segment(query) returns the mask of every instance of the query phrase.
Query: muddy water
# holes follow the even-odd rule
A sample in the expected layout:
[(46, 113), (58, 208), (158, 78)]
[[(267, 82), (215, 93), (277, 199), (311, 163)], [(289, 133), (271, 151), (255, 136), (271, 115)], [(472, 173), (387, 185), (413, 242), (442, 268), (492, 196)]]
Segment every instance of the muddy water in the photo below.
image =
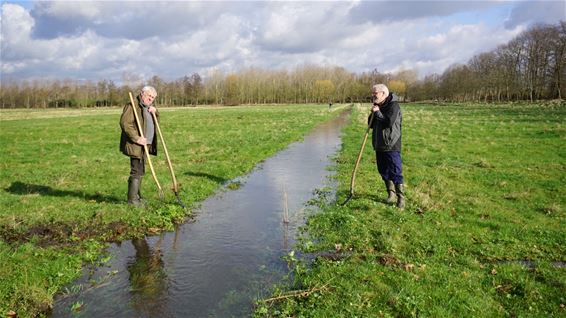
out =
[[(333, 173), (326, 168), (331, 164), (331, 158), (341, 146), (340, 131), (347, 121), (347, 114), (343, 113), (337, 118), (315, 128), (303, 141), (292, 144), (286, 149), (261, 163), (249, 175), (234, 180), (242, 185), (236, 190), (224, 189), (203, 202), (196, 214), (195, 221), (181, 226), (175, 231), (158, 236), (125, 242), (111, 246), (108, 251), (112, 258), (108, 263), (85, 274), (75, 286), (81, 286), (81, 291), (57, 298), (52, 317), (241, 317), (250, 316), (255, 298), (268, 296), (269, 287), (282, 280), (287, 271), (287, 265), (281, 258), (292, 249), (297, 232), (297, 228), (304, 223), (308, 200), (314, 197), (313, 190), (333, 186), (328, 177)], [(82, 306), (80, 311), (71, 312), (72, 305)], [(283, 222), (286, 210), (289, 223)]]

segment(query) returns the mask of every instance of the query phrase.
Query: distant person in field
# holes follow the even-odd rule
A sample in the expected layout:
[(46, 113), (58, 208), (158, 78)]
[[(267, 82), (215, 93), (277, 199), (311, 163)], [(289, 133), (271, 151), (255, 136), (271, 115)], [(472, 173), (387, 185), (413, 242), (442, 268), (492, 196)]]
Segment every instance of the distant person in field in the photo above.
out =
[(155, 124), (151, 113), (154, 113), (159, 119), (159, 111), (152, 105), (157, 95), (155, 88), (151, 86), (144, 86), (137, 97), (136, 110), (143, 132), (144, 138), (140, 135), (133, 111), (132, 105), (128, 104), (124, 107), (120, 122), (121, 130), (120, 151), (130, 158), (130, 175), (128, 181), (128, 203), (137, 206), (143, 203), (140, 190), (143, 177), (145, 173), (145, 166), (146, 156), (144, 152), (143, 145), (147, 145), (149, 153), (155, 156), (157, 153), (157, 141)]
[(376, 158), (377, 168), (385, 184), (388, 195), (386, 203), (394, 203), (396, 198), (396, 207), (402, 210), (405, 206), (404, 183), (402, 172), (401, 147), (402, 125), (402, 116), (397, 96), (389, 92), (389, 89), (383, 84), (377, 84), (372, 87), (372, 100), (373, 104), (372, 111), (373, 116), (372, 129), (372, 144), (376, 154)]

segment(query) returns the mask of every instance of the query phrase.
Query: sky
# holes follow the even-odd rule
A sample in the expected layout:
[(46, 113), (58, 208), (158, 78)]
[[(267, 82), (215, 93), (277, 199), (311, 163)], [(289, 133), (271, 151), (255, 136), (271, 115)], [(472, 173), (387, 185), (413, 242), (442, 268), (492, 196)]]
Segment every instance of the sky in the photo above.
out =
[(402, 70), (415, 70), (420, 78), (433, 73), (440, 74), (452, 64), (465, 64), (475, 55), (492, 50), (512, 39), (535, 24), (556, 24), (566, 19), (566, 1), (533, 0), (525, 1), (458, 1), (210, 1), (17, 1), (1, 0), (0, 33), (0, 80), (67, 79), (82, 81), (112, 80), (119, 83), (132, 74), (145, 81), (156, 74), (168, 82), (197, 72), (204, 79), (218, 72), (226, 74), (249, 68), (290, 71), (305, 65), (338, 66), (355, 73), (370, 72), (375, 69), (382, 73), (392, 73)]

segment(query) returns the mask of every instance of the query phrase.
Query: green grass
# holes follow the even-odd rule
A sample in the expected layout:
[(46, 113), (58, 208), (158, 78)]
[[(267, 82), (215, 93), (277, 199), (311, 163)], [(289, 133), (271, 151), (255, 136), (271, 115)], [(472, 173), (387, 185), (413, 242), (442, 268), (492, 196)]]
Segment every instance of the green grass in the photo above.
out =
[(181, 190), (181, 198), (191, 208), (186, 212), (175, 203), (170, 176), (162, 147), (153, 162), (165, 194), (165, 202), (159, 202), (157, 189), (147, 166), (141, 194), (150, 202), (148, 208), (134, 208), (126, 204), (127, 179), (129, 174), (129, 159), (119, 152), (119, 120), (121, 109), (82, 110), (0, 111), (0, 144), (4, 147), (0, 157), (0, 295), (0, 313), (4, 315), (13, 309), (20, 317), (32, 317), (41, 314), (52, 306), (53, 296), (60, 288), (78, 276), (84, 263), (96, 261), (105, 242), (119, 240), (170, 229), (190, 214), (190, 210), (224, 184), (235, 177), (250, 171), (257, 163), (276, 153), (292, 142), (298, 140), (317, 124), (335, 116), (342, 107), (337, 107), (330, 113), (325, 105), (304, 105), (300, 106), (281, 106), (161, 109), (161, 126)]
[[(295, 267), (293, 285), (279, 287), (274, 296), (284, 296), (281, 300), (260, 302), (256, 314), (280, 317), (562, 317), (566, 315), (566, 269), (553, 266), (554, 261), (566, 262), (566, 163), (566, 107), (558, 105), (449, 105), (403, 104), (403, 160), (408, 206), (403, 212), (385, 204), (386, 191), (375, 167), (375, 157), (370, 145), (366, 150), (357, 175), (354, 198), (344, 207), (322, 202), (322, 212), (310, 216), (298, 249), (318, 255), (312, 263), (300, 262)], [(342, 202), (348, 193), (351, 173), (364, 133), (368, 109), (357, 109), (343, 135), (343, 148), (337, 158), (338, 202)], [(291, 296), (289, 290), (304, 291), (303, 297)], [(534, 267), (524, 266), (524, 261), (529, 261)]]

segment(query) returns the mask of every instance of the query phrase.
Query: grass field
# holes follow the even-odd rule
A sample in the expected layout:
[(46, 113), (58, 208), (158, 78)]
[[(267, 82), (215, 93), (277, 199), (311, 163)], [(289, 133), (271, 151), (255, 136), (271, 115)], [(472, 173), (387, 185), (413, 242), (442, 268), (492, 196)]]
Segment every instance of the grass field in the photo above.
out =
[[(403, 166), (409, 206), (403, 212), (384, 203), (386, 192), (376, 170), (371, 145), (366, 150), (356, 178), (355, 197), (344, 207), (318, 200), (323, 212), (310, 216), (298, 249), (318, 256), (309, 264), (290, 255), (289, 260), (294, 266), (293, 284), (281, 286), (273, 294), (274, 299), (259, 303), (255, 316), (297, 317), (566, 317), (566, 147), (566, 106), (562, 104), (450, 105), (403, 104)], [(348, 194), (352, 169), (364, 134), (368, 109), (357, 109), (352, 117), (352, 124), (344, 131), (343, 148), (337, 159), (338, 201), (342, 202)]]
[[(148, 167), (142, 188), (144, 197), (150, 202), (148, 208), (134, 208), (125, 204), (130, 160), (118, 151), (120, 133), (119, 120), (121, 108), (96, 110), (0, 110), (0, 144), (4, 147), (0, 157), (0, 293), (0, 316), (14, 310), (19, 317), (31, 317), (41, 314), (52, 306), (53, 296), (61, 287), (76, 278), (85, 263), (98, 261), (105, 242), (124, 239), (170, 229), (189, 214), (176, 204), (171, 188), (171, 180), (163, 152), (153, 159), (165, 196), (165, 202), (160, 202)], [(325, 105), (303, 105), (299, 106), (281, 106), (161, 109), (161, 126), (181, 190), (181, 197), (186, 204), (193, 207), (210, 195), (223, 184), (249, 171), (260, 161), (274, 154), (293, 141), (298, 140), (315, 125), (336, 115), (344, 106), (334, 107), (331, 113)]]

